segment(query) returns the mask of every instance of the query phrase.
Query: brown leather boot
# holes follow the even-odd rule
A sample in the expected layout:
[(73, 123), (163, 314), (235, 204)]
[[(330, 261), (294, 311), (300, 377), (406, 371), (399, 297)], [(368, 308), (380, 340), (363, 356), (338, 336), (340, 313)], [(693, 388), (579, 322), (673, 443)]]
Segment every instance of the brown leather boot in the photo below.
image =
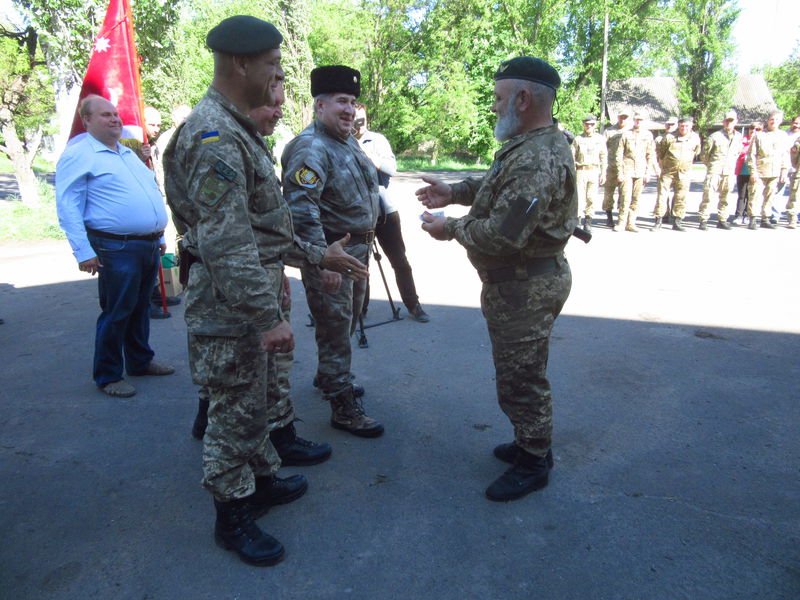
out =
[(348, 388), (337, 396), (330, 398), (332, 413), (330, 422), (332, 427), (347, 431), (357, 436), (370, 438), (382, 436), (384, 429), (383, 425), (366, 415), (362, 405), (354, 397), (352, 387)]

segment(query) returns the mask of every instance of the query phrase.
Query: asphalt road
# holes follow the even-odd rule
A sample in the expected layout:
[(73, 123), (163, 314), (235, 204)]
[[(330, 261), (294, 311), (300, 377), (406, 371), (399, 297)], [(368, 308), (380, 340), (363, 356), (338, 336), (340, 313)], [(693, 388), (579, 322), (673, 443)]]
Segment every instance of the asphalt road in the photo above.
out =
[[(284, 471), (305, 473), (311, 481), (307, 496), (271, 511), (259, 523), (287, 546), (286, 561), (267, 570), (250, 567), (212, 543), (213, 503), (199, 485), (201, 445), (188, 435), (196, 405), (196, 388), (190, 381), (181, 306), (170, 319), (153, 322), (151, 340), (159, 359), (177, 365), (174, 376), (133, 380), (140, 393), (128, 400), (112, 399), (95, 390), (91, 380), (93, 325), (98, 313), (96, 283), (78, 271), (66, 242), (0, 246), (0, 481), (0, 598), (7, 599), (497, 599), (795, 599), (800, 597), (800, 426), (798, 399), (800, 340), (798, 268), (800, 231), (760, 230), (618, 233), (597, 226), (590, 245), (573, 240), (567, 248), (574, 278), (573, 291), (553, 335), (550, 369), (555, 401), (554, 471), (548, 488), (508, 505), (487, 502), (482, 491), (505, 467), (490, 454), (494, 445), (511, 439), (511, 428), (496, 404), (488, 337), (479, 307), (479, 282), (458, 244), (434, 242), (419, 230), (419, 207), (410, 194), (420, 183), (413, 174), (393, 179), (391, 190), (401, 198), (404, 232), (423, 305), (433, 318), (428, 325), (405, 319), (367, 330), (369, 349), (354, 348), (354, 369), (366, 389), (365, 408), (386, 425), (386, 435), (376, 440), (359, 439), (328, 427), (328, 411), (310, 382), (315, 369), (314, 344), (296, 271), (292, 272), (298, 345), (293, 381), (301, 435), (333, 444), (334, 455), (325, 465)], [(392, 316), (379, 275), (373, 266), (369, 322)], [(651, 184), (645, 195), (644, 221), (654, 198)], [(688, 207), (696, 210), (700, 195), (693, 191)]]

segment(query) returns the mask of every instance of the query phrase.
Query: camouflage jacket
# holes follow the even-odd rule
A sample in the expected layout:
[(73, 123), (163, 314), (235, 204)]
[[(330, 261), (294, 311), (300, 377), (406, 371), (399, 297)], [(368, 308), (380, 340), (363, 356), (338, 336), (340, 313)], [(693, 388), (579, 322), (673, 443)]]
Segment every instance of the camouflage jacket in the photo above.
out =
[(563, 251), (577, 223), (577, 193), (575, 183), (575, 168), (569, 145), (556, 124), (513, 137), (497, 152), (491, 168), (482, 178), (469, 178), (452, 186), (453, 203), (472, 205), (469, 214), (461, 218), (446, 218), (445, 229), (448, 239), (455, 239), (466, 248), (471, 263), (479, 271), (501, 267), (521, 265), (536, 257), (557, 256)]
[(689, 171), (694, 160), (699, 155), (701, 143), (698, 135), (694, 132), (690, 132), (682, 137), (675, 133), (666, 134), (659, 145), (656, 150), (657, 156), (662, 169), (662, 173), (668, 174), (672, 174), (680, 172), (684, 173)]
[[(792, 146), (790, 150), (790, 160), (792, 168), (796, 170), (796, 171), (800, 171), (800, 136)], [(797, 176), (795, 173), (795, 179)]]
[(730, 135), (723, 130), (719, 130), (710, 136), (707, 140), (706, 147), (704, 151), (704, 161), (707, 167), (707, 173), (715, 175), (734, 175), (737, 161), (743, 146), (743, 139), (741, 134), (735, 131)]
[(379, 207), (379, 194), (376, 169), (352, 135), (344, 139), (332, 133), (319, 121), (315, 120), (286, 146), (282, 156), (282, 174), (284, 194), (292, 212), (296, 231), (301, 238), (316, 245), (326, 246), (326, 234), (362, 233), (375, 229)]
[(573, 139), (571, 146), (572, 152), (576, 167), (599, 168), (603, 173), (606, 169), (606, 140), (602, 135), (595, 133), (588, 135), (584, 132)]
[(618, 169), (619, 167), (617, 160), (617, 151), (622, 135), (628, 129), (623, 129), (615, 125), (605, 130), (604, 134), (606, 141), (607, 152), (608, 168), (613, 169)]
[(653, 172), (658, 171), (655, 167), (655, 146), (652, 134), (647, 129), (631, 129), (622, 134), (617, 150), (616, 160), (621, 175), (630, 178), (640, 178), (645, 177), (649, 170)]
[(785, 132), (778, 129), (771, 131), (760, 131), (756, 133), (750, 145), (747, 158), (747, 162), (751, 175), (755, 174), (762, 178), (785, 177), (788, 169), (788, 159), (789, 153), (788, 140)]
[(279, 283), (282, 277), (282, 262), (298, 265), (319, 264), (325, 251), (294, 238), (290, 211), (284, 200), (263, 138), (250, 118), (240, 113), (232, 103), (215, 89), (211, 88), (173, 136), (164, 153), (166, 192), (178, 231), (185, 234), (184, 245), (202, 262), (191, 267), (185, 316), (190, 332), (214, 335), (242, 334), (248, 325), (264, 331), (271, 329), (282, 320)]

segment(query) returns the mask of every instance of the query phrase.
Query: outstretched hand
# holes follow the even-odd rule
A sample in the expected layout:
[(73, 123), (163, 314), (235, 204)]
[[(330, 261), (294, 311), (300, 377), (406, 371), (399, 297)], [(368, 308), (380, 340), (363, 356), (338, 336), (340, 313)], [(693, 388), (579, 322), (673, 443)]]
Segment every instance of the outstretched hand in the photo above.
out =
[(354, 280), (366, 280), (369, 275), (367, 266), (362, 263), (357, 259), (349, 254), (344, 250), (344, 246), (350, 240), (350, 234), (346, 234), (343, 238), (329, 245), (319, 266), (323, 269), (334, 271)]
[(450, 185), (437, 178), (429, 177), (422, 177), (422, 180), (429, 185), (425, 187), (417, 189), (415, 193), (419, 201), (427, 208), (441, 208), (449, 205), (452, 201), (452, 190)]

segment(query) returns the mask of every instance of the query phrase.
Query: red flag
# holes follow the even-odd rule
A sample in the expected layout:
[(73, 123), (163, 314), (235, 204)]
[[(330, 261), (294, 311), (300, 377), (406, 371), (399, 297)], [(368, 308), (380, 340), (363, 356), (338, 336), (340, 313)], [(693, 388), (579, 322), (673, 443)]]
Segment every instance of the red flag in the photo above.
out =
[[(123, 124), (123, 138), (130, 138), (146, 142), (144, 130), (143, 107), (139, 69), (139, 60), (135, 43), (132, 15), (129, 0), (110, 0), (104, 22), (94, 43), (93, 51), (81, 89), (80, 100), (91, 94), (97, 94), (111, 101), (116, 107)], [(76, 111), (70, 135), (70, 142), (74, 141), (75, 136), (84, 133), (85, 129), (76, 107)]]

